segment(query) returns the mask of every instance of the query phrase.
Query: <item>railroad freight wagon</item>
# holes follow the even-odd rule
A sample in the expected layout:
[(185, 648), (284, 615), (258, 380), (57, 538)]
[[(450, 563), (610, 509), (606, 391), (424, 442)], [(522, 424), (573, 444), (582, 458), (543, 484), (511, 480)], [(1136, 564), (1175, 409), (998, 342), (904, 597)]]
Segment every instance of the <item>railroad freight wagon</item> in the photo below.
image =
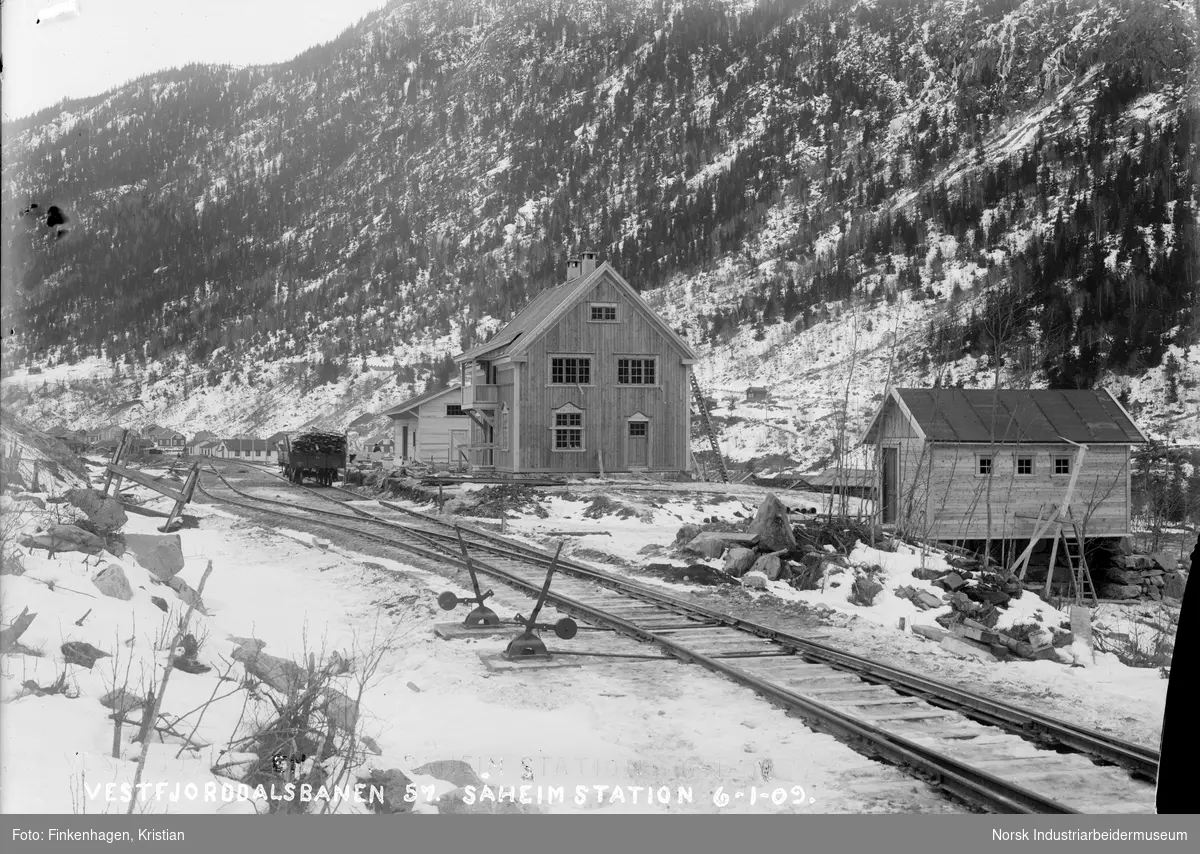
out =
[(316, 432), (309, 432), (298, 435), (294, 440), (285, 436), (279, 460), (283, 474), (291, 482), (301, 484), (305, 477), (310, 477), (320, 485), (331, 486), (338, 477), (340, 470), (345, 470), (349, 461), (347, 436), (343, 434)]

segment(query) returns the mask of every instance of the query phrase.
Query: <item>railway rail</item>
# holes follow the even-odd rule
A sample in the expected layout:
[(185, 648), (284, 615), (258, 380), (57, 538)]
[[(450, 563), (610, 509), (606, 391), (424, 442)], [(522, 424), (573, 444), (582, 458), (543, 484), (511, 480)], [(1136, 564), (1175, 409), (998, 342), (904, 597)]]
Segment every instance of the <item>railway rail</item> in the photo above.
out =
[[(562, 558), (546, 602), (580, 621), (656, 645), (668, 655), (724, 675), (865, 754), (893, 764), (951, 795), (986, 810), (1005, 813), (1153, 813), (1157, 751), (804, 638), (688, 602), (630, 579)], [(362, 496), (339, 488), (316, 490), (279, 482), (294, 499), (298, 490), (340, 507), (338, 511), (254, 495), (239, 489), (210, 465), (210, 469), (230, 495), (216, 495), (202, 482), (198, 489), (212, 500), (338, 530), (454, 567), (466, 567), (453, 523), (382, 499), (375, 502), (391, 519), (333, 496), (342, 493), (362, 502)], [(535, 598), (541, 591), (553, 554), (473, 526), (458, 524), (475, 569)]]

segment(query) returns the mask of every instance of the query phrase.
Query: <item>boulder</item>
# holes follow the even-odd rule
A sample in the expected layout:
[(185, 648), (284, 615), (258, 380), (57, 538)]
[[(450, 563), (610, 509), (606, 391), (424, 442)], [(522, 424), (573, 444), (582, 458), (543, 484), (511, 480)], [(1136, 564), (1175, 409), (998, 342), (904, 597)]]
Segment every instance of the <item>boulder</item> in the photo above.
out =
[(988, 646), (965, 638), (948, 635), (941, 640), (942, 648), (956, 655), (967, 658), (971, 658), (986, 662), (994, 662), (999, 660), (992, 652)]
[(43, 548), (53, 552), (79, 551), (88, 554), (99, 554), (105, 547), (105, 541), (98, 536), (73, 525), (53, 525), (48, 531), (26, 536), (21, 539), (20, 544), (28, 548)]
[(1141, 573), (1135, 570), (1124, 570), (1114, 566), (1109, 566), (1104, 571), (1104, 575), (1108, 582), (1118, 585), (1140, 584), (1141, 580)]
[(109, 653), (103, 651), (87, 643), (76, 641), (70, 641), (62, 645), (61, 650), (65, 663), (82, 666), (90, 670), (99, 659), (105, 657), (111, 657)]
[(1109, 599), (1131, 599), (1136, 598), (1141, 594), (1141, 589), (1140, 585), (1134, 584), (1124, 584), (1104, 583), (1099, 586), (1097, 592), (1100, 598)]
[(1161, 601), (1163, 597), (1162, 590), (1157, 586), (1151, 585), (1146, 588), (1146, 592), (1151, 599), (1155, 601)]
[(430, 776), (450, 783), (458, 787), (474, 786), (481, 787), (484, 783), (470, 764), (460, 760), (448, 759), (433, 761), (413, 770), (414, 774)]
[(796, 541), (787, 509), (775, 495), (771, 494), (761, 503), (748, 532), (756, 536), (760, 548), (773, 552), (778, 551), (788, 551), (796, 547)]
[(94, 584), (104, 595), (126, 601), (133, 599), (133, 592), (124, 571), (119, 565), (111, 564), (104, 564), (100, 570), (93, 575), (92, 580)]
[(285, 694), (305, 684), (307, 680), (307, 673), (294, 662), (258, 651), (246, 645), (235, 650), (232, 655), (233, 659), (243, 663), (247, 672), (278, 691)]
[(1164, 551), (1160, 551), (1154, 553), (1150, 556), (1154, 564), (1159, 568), (1166, 571), (1173, 571), (1177, 570), (1179, 563), (1178, 556)]
[(127, 516), (119, 500), (107, 497), (94, 489), (71, 489), (64, 495), (72, 505), (83, 511), (98, 530), (104, 533), (111, 533), (120, 529), (127, 522)]
[(1161, 592), (1163, 596), (1175, 599), (1182, 599), (1184, 594), (1186, 583), (1182, 575), (1177, 572), (1171, 572), (1164, 575), (1164, 585)]
[(752, 571), (761, 572), (768, 580), (773, 581), (779, 578), (783, 569), (783, 563), (781, 555), (785, 552), (772, 552), (772, 553), (760, 555), (753, 564)]
[(413, 804), (404, 800), (408, 785), (413, 781), (397, 768), (387, 770), (373, 770), (369, 777), (358, 777), (357, 782), (366, 785), (369, 791), (370, 787), (377, 787), (383, 789), (383, 798), (370, 798), (368, 804), (373, 811), (380, 814), (397, 814), (411, 812)]
[(724, 570), (727, 574), (737, 577), (743, 576), (755, 564), (756, 554), (752, 549), (737, 546), (729, 550), (726, 556)]
[(954, 574), (954, 570), (943, 570), (927, 568), (917, 568), (912, 571), (913, 577), (921, 580), (934, 581), (950, 574)]
[(716, 559), (722, 556), (726, 548), (726, 540), (720, 532), (703, 532), (688, 542), (684, 549), (709, 559)]
[(102, 705), (124, 716), (133, 710), (143, 707), (146, 703), (146, 699), (123, 688), (118, 688), (104, 695), (100, 700)]
[(168, 535), (146, 534), (125, 534), (124, 539), (126, 548), (134, 554), (138, 564), (147, 569), (160, 580), (167, 581), (184, 568), (184, 559), (182, 554), (181, 539), (178, 534)]
[(750, 589), (767, 589), (768, 585), (768, 578), (763, 572), (755, 570), (747, 573), (742, 577), (741, 582), (744, 587)]

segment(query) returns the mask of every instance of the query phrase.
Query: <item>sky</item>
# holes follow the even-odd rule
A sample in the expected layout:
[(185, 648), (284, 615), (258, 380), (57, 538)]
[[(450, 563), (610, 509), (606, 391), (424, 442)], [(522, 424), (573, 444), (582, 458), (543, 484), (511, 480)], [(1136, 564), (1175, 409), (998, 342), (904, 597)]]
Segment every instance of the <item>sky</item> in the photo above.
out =
[(127, 0), (0, 0), (1, 35), (3, 55), (2, 108), (4, 121), (23, 117), (67, 98), (97, 95), (147, 73), (195, 62), (233, 65), (266, 64), (285, 61), (314, 45), (327, 42), (371, 12), (387, 4), (385, 0)]

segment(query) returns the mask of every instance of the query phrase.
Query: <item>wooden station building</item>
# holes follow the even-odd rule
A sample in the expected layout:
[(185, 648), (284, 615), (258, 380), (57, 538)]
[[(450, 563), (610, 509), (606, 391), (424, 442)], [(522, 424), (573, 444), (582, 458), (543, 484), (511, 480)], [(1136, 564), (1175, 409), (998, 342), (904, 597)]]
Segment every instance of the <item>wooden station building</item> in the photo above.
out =
[(1131, 532), (1131, 448), (1147, 441), (1126, 410), (1104, 390), (1015, 390), (913, 389), (891, 388), (871, 420), (860, 441), (875, 448), (876, 522), (913, 537), (942, 541), (1006, 540), (1032, 538), (1056, 510), (1089, 537), (1127, 537)]
[(541, 292), (489, 341), (454, 357), (461, 371), (461, 407), (469, 419), (472, 470), (514, 474), (547, 473), (598, 475), (614, 472), (684, 473), (691, 468), (690, 429), (691, 370), (698, 356), (609, 263), (597, 265), (596, 253), (586, 252), (568, 262), (567, 281)]

